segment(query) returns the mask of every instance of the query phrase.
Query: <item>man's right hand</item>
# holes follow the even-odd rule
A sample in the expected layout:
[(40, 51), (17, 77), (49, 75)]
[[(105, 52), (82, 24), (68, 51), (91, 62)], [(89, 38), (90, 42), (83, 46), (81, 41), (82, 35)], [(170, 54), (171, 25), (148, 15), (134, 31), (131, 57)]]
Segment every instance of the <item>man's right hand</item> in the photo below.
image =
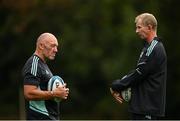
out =
[(110, 90), (110, 91), (112, 95), (116, 100), (118, 103), (123, 103), (123, 99), (120, 93), (113, 91), (111, 87)]
[(53, 91), (55, 97), (57, 97), (63, 99), (67, 99), (67, 98), (69, 94), (69, 88), (66, 88), (66, 84), (65, 84), (61, 86), (60, 86)]

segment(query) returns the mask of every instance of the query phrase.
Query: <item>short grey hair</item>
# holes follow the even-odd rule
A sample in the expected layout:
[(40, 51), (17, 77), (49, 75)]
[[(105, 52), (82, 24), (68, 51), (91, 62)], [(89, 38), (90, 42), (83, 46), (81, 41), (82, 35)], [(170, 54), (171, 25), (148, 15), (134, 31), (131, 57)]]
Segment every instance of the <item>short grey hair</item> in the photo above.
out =
[(143, 13), (139, 15), (135, 18), (135, 22), (136, 24), (138, 20), (141, 19), (142, 20), (142, 24), (145, 26), (152, 25), (152, 27), (156, 32), (157, 28), (157, 21), (153, 14), (147, 13)]

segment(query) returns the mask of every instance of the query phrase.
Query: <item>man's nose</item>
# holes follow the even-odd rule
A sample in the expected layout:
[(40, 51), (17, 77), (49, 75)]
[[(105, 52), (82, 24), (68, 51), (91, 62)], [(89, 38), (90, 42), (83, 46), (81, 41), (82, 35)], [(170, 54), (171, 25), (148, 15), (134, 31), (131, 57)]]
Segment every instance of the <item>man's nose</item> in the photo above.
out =
[(140, 30), (136, 29), (136, 33), (140, 32), (138, 31)]
[(56, 46), (54, 49), (55, 52), (58, 52), (58, 48)]

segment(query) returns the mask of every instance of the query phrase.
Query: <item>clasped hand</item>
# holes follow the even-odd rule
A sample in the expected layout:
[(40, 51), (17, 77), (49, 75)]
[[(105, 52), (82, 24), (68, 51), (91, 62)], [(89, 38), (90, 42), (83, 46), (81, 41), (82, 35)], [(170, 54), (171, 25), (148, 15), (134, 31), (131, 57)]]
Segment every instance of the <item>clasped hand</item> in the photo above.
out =
[(54, 90), (55, 97), (58, 97), (63, 99), (67, 99), (67, 98), (69, 94), (69, 88), (66, 88), (66, 82), (64, 85), (60, 86)]
[(123, 99), (120, 93), (113, 91), (111, 87), (110, 90), (110, 91), (112, 95), (116, 100), (118, 103), (123, 103)]

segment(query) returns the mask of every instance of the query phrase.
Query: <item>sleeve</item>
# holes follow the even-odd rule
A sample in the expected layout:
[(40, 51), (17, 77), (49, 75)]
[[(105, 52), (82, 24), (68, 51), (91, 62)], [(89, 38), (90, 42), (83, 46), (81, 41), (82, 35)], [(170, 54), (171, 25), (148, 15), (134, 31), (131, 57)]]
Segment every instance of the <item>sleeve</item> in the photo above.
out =
[(23, 75), (24, 77), (24, 85), (34, 85), (38, 86), (40, 82), (40, 67), (38, 61), (37, 59), (37, 61), (33, 61), (26, 64), (24, 68), (24, 72), (23, 70), (24, 74)]
[(125, 89), (129, 87), (137, 84), (144, 80), (144, 79), (148, 74), (153, 72), (155, 70), (157, 62), (157, 58), (155, 52), (156, 51), (154, 47), (154, 51), (149, 55), (144, 55), (144, 58), (139, 62), (134, 70), (133, 70), (128, 74), (121, 79), (116, 80), (112, 83), (111, 88), (112, 86), (112, 90), (119, 92), (120, 92)]
[(38, 86), (40, 82), (40, 79), (36, 76), (33, 75), (29, 73), (27, 73), (24, 78), (24, 85), (33, 85)]

